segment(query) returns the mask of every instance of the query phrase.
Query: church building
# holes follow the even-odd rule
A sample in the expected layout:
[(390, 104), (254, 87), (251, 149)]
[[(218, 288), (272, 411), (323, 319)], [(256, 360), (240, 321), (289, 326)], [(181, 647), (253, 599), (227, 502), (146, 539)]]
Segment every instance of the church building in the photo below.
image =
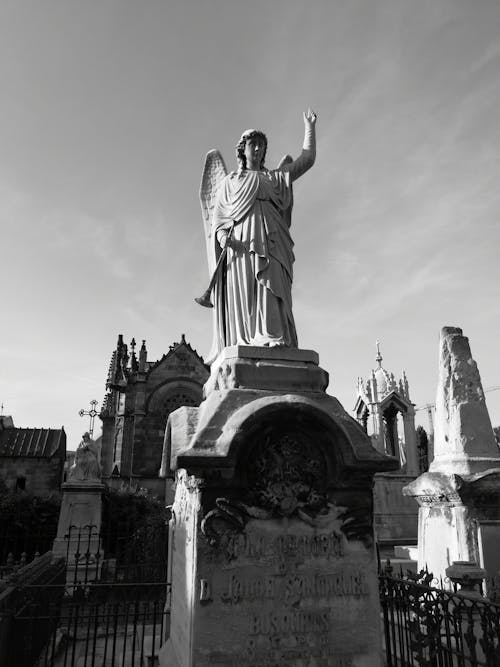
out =
[(123, 336), (119, 334), (116, 348), (112, 354), (106, 385), (106, 392), (100, 417), (102, 421), (102, 447), (101, 458), (104, 482), (113, 487), (119, 487), (123, 484), (147, 489), (162, 499), (165, 493), (165, 482), (158, 477), (161, 464), (165, 428), (169, 414), (180, 406), (197, 406), (202, 402), (203, 386), (209, 376), (209, 368), (182, 335), (181, 341), (170, 346), (169, 352), (157, 361), (149, 361), (144, 339), (137, 355), (135, 339), (131, 341), (130, 346), (124, 343)]

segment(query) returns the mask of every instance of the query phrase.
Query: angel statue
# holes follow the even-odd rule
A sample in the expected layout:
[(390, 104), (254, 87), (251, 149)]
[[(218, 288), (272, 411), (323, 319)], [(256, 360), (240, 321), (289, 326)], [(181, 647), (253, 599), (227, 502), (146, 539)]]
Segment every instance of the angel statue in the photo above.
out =
[(317, 115), (310, 109), (303, 114), (305, 133), (302, 152), (295, 161), (289, 154), (283, 158), (276, 169), (267, 169), (264, 165), (268, 139), (263, 132), (251, 128), (243, 133), (236, 147), (238, 170), (228, 173), (219, 150), (210, 151), (206, 157), (200, 190), (200, 197), (206, 235), (209, 268), (212, 278), (207, 293), (195, 300), (202, 305), (211, 306), (210, 294), (214, 305), (213, 330), (213, 345), (206, 361), (211, 364), (224, 347), (232, 345), (281, 346), (296, 348), (298, 344), (292, 308), (291, 290), (293, 274), (293, 241), (289, 232), (293, 202), (292, 183), (308, 170), (315, 162), (315, 127)]

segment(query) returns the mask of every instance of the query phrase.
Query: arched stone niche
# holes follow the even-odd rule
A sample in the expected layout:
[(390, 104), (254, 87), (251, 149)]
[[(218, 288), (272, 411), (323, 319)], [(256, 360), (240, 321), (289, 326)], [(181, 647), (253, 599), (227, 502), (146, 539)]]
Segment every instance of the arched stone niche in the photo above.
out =
[[(189, 460), (188, 470), (202, 480), (201, 510), (204, 517), (202, 531), (209, 542), (215, 546), (224, 542), (233, 530), (243, 530), (251, 519), (278, 521), (285, 519), (301, 522), (316, 529), (334, 520), (348, 539), (360, 540), (369, 549), (373, 544), (373, 528), (372, 473), (369, 465), (356, 468), (345, 463), (352, 457), (353, 445), (342, 426), (323, 412), (306, 404), (290, 404), (285, 401), (266, 405), (244, 420), (235, 419), (239, 427), (229, 429), (233, 435), (224, 458), (205, 466), (203, 472)], [(182, 468), (188, 459), (181, 455)]]
[(260, 508), (261, 514), (273, 517), (301, 516), (311, 518), (327, 510), (329, 491), (338, 481), (339, 471), (342, 467), (340, 446), (335, 447), (336, 435), (309, 413), (283, 406), (272, 410), (265, 410), (247, 428), (243, 428), (237, 439), (237, 449), (233, 483), (249, 506)]
[[(335, 519), (348, 539), (357, 539), (370, 549), (373, 542), (373, 507), (372, 488), (374, 472), (387, 465), (387, 459), (374, 450), (362, 428), (348, 416), (337, 401), (330, 396), (316, 397), (289, 395), (257, 397), (239, 392), (242, 403), (237, 405), (233, 396), (218, 397), (218, 408), (203, 403), (200, 409), (186, 407), (172, 414), (167, 427), (163, 467), (183, 470), (200, 481), (204, 492), (200, 495), (201, 513), (205, 517), (202, 530), (208, 540), (214, 544), (226, 539), (228, 531), (243, 529), (252, 518), (275, 520), (290, 518), (314, 527)], [(221, 411), (225, 418), (219, 421)]]
[(230, 446), (229, 455), (235, 462), (235, 479), (243, 486), (251, 486), (255, 481), (250, 475), (258, 460), (266, 461), (267, 466), (275, 465), (277, 471), (279, 460), (282, 465), (292, 458), (297, 464), (301, 463), (309, 469), (309, 461), (314, 462), (315, 472), (321, 478), (332, 480), (337, 479), (340, 471), (344, 466), (342, 451), (348, 447), (345, 434), (330, 421), (318, 416), (317, 412), (305, 406), (281, 404), (278, 403), (261, 409), (254, 413), (252, 417), (241, 424)]

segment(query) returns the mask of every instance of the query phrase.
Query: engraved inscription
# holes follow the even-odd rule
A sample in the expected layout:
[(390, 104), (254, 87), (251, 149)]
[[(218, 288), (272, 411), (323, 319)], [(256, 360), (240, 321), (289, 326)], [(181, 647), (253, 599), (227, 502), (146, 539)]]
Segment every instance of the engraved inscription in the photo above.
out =
[(263, 635), (286, 634), (320, 633), (327, 632), (329, 628), (330, 616), (328, 609), (323, 611), (287, 611), (279, 613), (270, 613), (253, 616), (250, 623), (250, 635)]
[(334, 533), (328, 534), (316, 534), (312, 536), (298, 535), (287, 535), (279, 536), (275, 541), (276, 555), (281, 558), (291, 558), (296, 562), (302, 562), (308, 558), (338, 558), (344, 555), (343, 540), (342, 534)]
[(263, 536), (255, 536), (245, 533), (239, 533), (241, 534), (230, 535), (225, 546), (225, 552), (228, 560), (233, 560), (239, 558), (243, 558), (262, 559), (266, 554), (267, 546)]
[(341, 655), (338, 650), (328, 646), (321, 648), (314, 648), (306, 644), (295, 647), (289, 647), (278, 649), (270, 648), (255, 648), (249, 647), (246, 655), (217, 651), (213, 651), (209, 662), (201, 663), (202, 667), (206, 665), (227, 665), (232, 667), (236, 664), (240, 667), (275, 667), (282, 667), (296, 660), (304, 660), (307, 666), (313, 658), (315, 667), (354, 667), (353, 655)]
[(335, 573), (319, 573), (289, 576), (247, 577), (235, 574), (229, 576), (227, 590), (220, 596), (223, 601), (236, 604), (242, 601), (274, 600), (290, 604), (294, 604), (304, 598), (327, 598), (347, 596), (366, 596), (369, 592), (364, 572), (360, 571), (353, 573), (343, 571)]
[[(223, 619), (232, 629), (230, 646), (225, 653), (214, 647), (210, 648), (208, 662), (199, 665), (236, 665), (243, 667), (305, 666), (324, 667), (354, 667), (358, 656), (365, 656), (378, 646), (378, 616), (375, 608), (377, 588), (373, 581), (375, 575), (370, 551), (361, 540), (349, 540), (342, 528), (344, 507), (330, 507), (328, 515), (320, 515), (324, 522), (320, 525), (307, 525), (299, 516), (263, 520), (250, 517), (242, 532), (230, 534), (217, 550), (205, 542), (206, 570), (203, 576), (210, 576), (212, 597), (204, 617), (207, 642)], [(355, 647), (351, 643), (353, 627), (363, 627), (364, 631), (356, 635)]]
[(291, 534), (274, 537), (264, 537), (264, 535), (256, 535), (248, 532), (242, 533), (236, 533), (228, 535), (224, 545), (224, 552), (226, 560), (230, 561), (238, 559), (259, 559), (270, 558), (277, 563), (284, 561), (297, 563), (301, 563), (308, 559), (317, 559), (321, 558), (336, 559), (344, 556), (344, 550), (345, 536), (339, 531), (333, 531), (329, 533), (319, 533), (312, 535), (295, 535)]

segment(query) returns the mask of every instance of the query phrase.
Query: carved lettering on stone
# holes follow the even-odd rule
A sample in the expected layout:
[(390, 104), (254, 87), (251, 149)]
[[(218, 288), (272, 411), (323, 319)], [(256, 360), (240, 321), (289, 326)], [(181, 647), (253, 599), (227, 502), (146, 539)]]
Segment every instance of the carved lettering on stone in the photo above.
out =
[[(198, 636), (193, 658), (196, 666), (228, 665), (269, 667), (278, 665), (338, 667), (353, 667), (369, 657), (379, 647), (378, 586), (373, 556), (371, 498), (361, 483), (346, 487), (332, 487), (332, 471), (321, 444), (298, 429), (291, 431), (281, 423), (262, 432), (240, 467), (237, 486), (226, 487), (222, 479), (215, 485), (221, 496), (211, 498), (198, 515), (196, 588), (191, 599), (197, 601)], [(188, 479), (183, 476), (184, 490), (176, 495), (176, 508), (189, 503)], [(195, 526), (196, 518), (184, 511), (184, 520)], [(353, 627), (364, 628), (353, 642)], [(186, 556), (192, 553), (186, 539)]]
[[(214, 545), (205, 540), (200, 557), (205, 564), (202, 573), (203, 579), (210, 582), (211, 601), (203, 608), (207, 610), (205, 632), (215, 632), (214, 623), (230, 623), (235, 635), (224, 652), (217, 646), (211, 647), (209, 659), (201, 664), (275, 665), (279, 664), (306, 665), (314, 658), (314, 665), (355, 665), (354, 656), (369, 653), (370, 646), (377, 643), (370, 617), (376, 613), (377, 587), (371, 551), (360, 540), (348, 539), (343, 528), (345, 508), (337, 508), (331, 503), (327, 519), (321, 527), (309, 525), (297, 516), (269, 518), (261, 520), (248, 516), (243, 531), (228, 531), (224, 540)], [(368, 628), (353, 646), (349, 641), (353, 624), (360, 623)], [(225, 660), (217, 656), (226, 654)]]

